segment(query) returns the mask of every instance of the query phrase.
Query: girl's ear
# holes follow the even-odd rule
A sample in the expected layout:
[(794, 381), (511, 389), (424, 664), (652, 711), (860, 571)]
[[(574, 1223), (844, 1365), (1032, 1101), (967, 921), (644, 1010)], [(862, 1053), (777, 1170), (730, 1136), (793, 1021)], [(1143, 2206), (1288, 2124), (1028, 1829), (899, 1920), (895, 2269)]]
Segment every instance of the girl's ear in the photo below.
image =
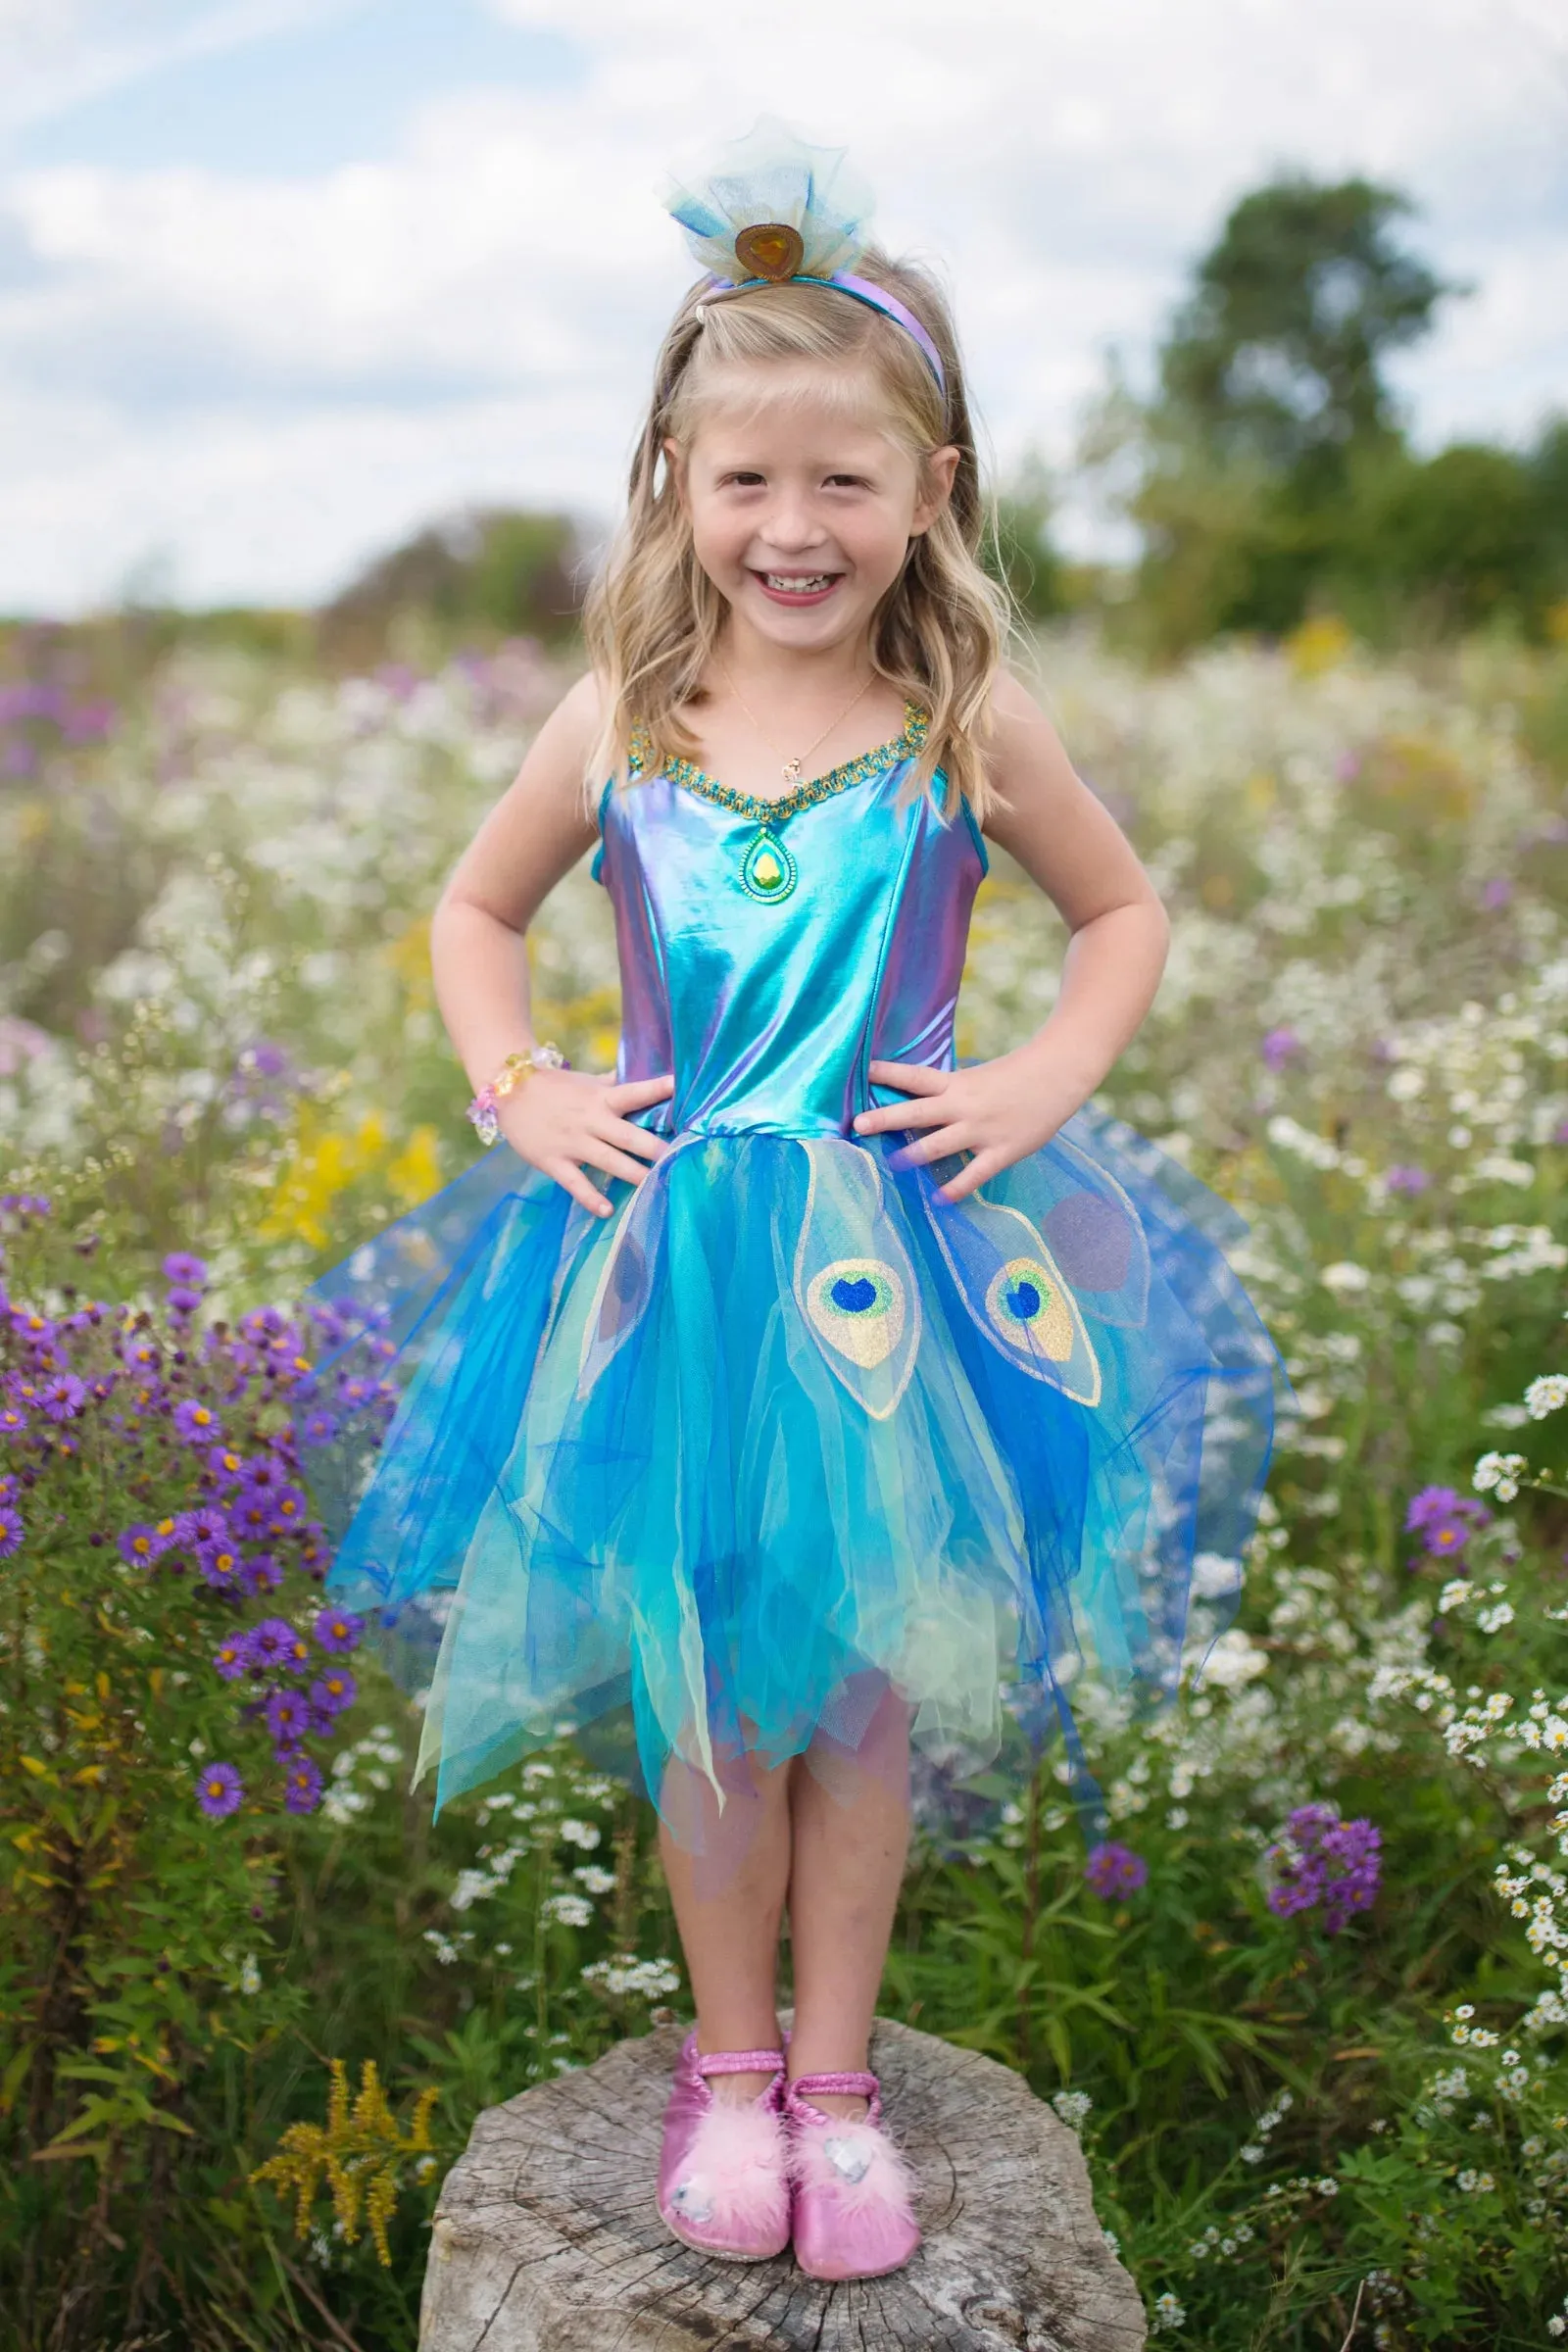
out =
[(917, 499), (910, 528), (913, 536), (928, 530), (950, 499), (961, 453), (956, 445), (948, 445), (934, 451), (925, 459), (922, 475), (922, 493)]
[(687, 488), (686, 456), (679, 443), (671, 436), (666, 436), (662, 445), (667, 470), (674, 486), (678, 502), (684, 511), (687, 505)]

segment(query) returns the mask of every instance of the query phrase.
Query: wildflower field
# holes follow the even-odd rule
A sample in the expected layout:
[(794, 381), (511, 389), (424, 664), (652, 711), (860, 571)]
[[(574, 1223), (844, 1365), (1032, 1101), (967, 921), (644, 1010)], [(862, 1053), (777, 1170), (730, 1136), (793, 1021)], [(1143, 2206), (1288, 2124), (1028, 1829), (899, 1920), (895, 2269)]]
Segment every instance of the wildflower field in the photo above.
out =
[[(129, 663), (110, 641), (37, 629), (0, 640), (0, 2306), (19, 2350), (413, 2351), (429, 2210), (476, 2110), (685, 2004), (678, 1954), (643, 1810), (563, 1747), (429, 1819), (428, 1788), (409, 1793), (418, 1716), (367, 1659), (358, 1620), (323, 1604), (324, 1552), (294, 1446), (299, 1419), (374, 1402), (316, 1393), (302, 1287), (464, 1167), (476, 1148), (430, 990), (425, 926), (444, 874), (564, 681), (530, 642), (344, 679), (210, 644)], [(916, 1842), (882, 2007), (1020, 2068), (1083, 2140), (1101, 2216), (1143, 2291), (1152, 2333), (1209, 2347), (1543, 2347), (1568, 2334), (1568, 653), (1492, 642), (1375, 662), (1324, 618), (1279, 646), (1219, 648), (1149, 676), (1074, 627), (1039, 640), (1038, 679), (1079, 768), (1126, 824), (1176, 918), (1166, 984), (1103, 1101), (1236, 1202), (1250, 1226), (1239, 1262), (1287, 1357), (1299, 1400), (1250, 1558), (1200, 1560), (1189, 1646), (1200, 1677), (1171, 1714), (1135, 1723), (1083, 1685), (1075, 1694), (1113, 1824), (1087, 1857), (1052, 1758), (1026, 1803), (960, 1853)], [(1064, 935), (1051, 907), (999, 856), (977, 909), (959, 1051), (982, 1055), (1018, 1040), (1050, 1007)], [(610, 1061), (618, 1017), (609, 909), (581, 867), (552, 900), (532, 949), (539, 1025), (581, 1066)]]

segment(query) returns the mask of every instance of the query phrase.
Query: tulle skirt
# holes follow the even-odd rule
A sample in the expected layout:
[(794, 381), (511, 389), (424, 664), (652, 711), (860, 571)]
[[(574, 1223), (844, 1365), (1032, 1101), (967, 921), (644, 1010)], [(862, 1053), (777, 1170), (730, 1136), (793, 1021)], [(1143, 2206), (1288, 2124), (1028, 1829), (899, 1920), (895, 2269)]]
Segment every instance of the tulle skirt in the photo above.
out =
[(326, 1592), (366, 1616), (369, 1639), (424, 1707), (417, 1779), (435, 1771), (436, 1808), (564, 1733), (651, 1795), (681, 1841), (699, 1845), (714, 1813), (671, 1792), (709, 1783), (720, 1811), (742, 1762), (854, 1757), (884, 1737), (890, 1704), (907, 1728), (914, 1807), (931, 1830), (973, 1829), (1024, 1785), (1054, 1734), (1090, 1836), (1102, 1818), (1072, 1709), (1073, 1688), (1088, 1674), (1155, 1707), (1178, 1688), (1196, 1559), (1235, 1563), (1230, 1602), (1205, 1617), (1209, 1638), (1231, 1612), (1288, 1383), (1277, 1351), (1225, 1252), (1247, 1230), (1228, 1205), (1133, 1130), (1086, 1106), (1047, 1145), (957, 1204), (937, 1197), (957, 1163), (895, 1170), (889, 1154), (908, 1138), (794, 1137), (760, 1131), (678, 1135), (639, 1188), (612, 1182), (612, 1216), (595, 1219), (503, 1144), (313, 1286), (318, 1374), (298, 1421), (308, 1486), (335, 1548)]

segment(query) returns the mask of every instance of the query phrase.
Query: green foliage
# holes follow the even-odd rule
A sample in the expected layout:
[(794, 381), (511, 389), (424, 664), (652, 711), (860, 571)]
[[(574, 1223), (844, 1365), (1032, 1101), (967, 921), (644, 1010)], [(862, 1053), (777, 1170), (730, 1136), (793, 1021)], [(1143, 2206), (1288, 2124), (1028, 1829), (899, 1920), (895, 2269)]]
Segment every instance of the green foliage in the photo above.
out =
[[(1290, 1359), (1304, 1417), (1282, 1444), (1237, 1623), (1200, 1592), (1191, 1636), (1210, 1669), (1168, 1718), (1138, 1724), (1082, 1700), (1093, 1763), (1148, 1885), (1107, 1903), (1085, 1883), (1079, 1835), (1050, 1766), (1018, 1811), (956, 1853), (920, 1848), (906, 1881), (882, 2007), (1017, 2064), (1082, 2132), (1098, 2201), (1160, 2330), (1202, 2345), (1338, 2352), (1351, 2327), (1395, 2352), (1539, 2342), (1567, 2286), (1568, 2091), (1537, 1903), (1560, 1916), (1551, 1767), (1526, 1740), (1538, 1686), (1557, 1707), (1563, 1586), (1560, 1420), (1517, 1401), (1560, 1360), (1568, 926), (1560, 792), (1522, 753), (1563, 699), (1564, 655), (1493, 635), (1382, 664), (1326, 616), (1272, 655), (1226, 647), (1152, 682), (1075, 630), (1041, 639), (1042, 671), (1077, 764), (1129, 825), (1176, 920), (1162, 996), (1105, 1091), (1108, 1103), (1218, 1184), (1250, 1221), (1241, 1266)], [(368, 1671), (311, 1813), (287, 1815), (269, 1740), (211, 1665), (228, 1604), (191, 1582), (123, 1573), (111, 1537), (186, 1499), (187, 1452), (96, 1418), (79, 1455), (26, 1454), (25, 1545), (0, 1564), (1, 1774), (0, 2302), (22, 2352), (91, 2352), (134, 2328), (203, 2352), (412, 2349), (436, 2183), (478, 2111), (683, 2005), (682, 1974), (645, 1810), (563, 1746), (431, 1817), (426, 1787), (411, 1789), (418, 1716)], [(8, 1292), (64, 1318), (72, 1283), (160, 1320), (158, 1255), (177, 1240), (211, 1260), (210, 1321), (278, 1299), (465, 1162), (464, 1089), (430, 999), (422, 916), (559, 681), (517, 647), (422, 675), (337, 679), (178, 649), (96, 746), (45, 742), (39, 772), (0, 797), (0, 873), (47, 803), (65, 921), (98, 870), (71, 807), (91, 781), (140, 880), (132, 939), (86, 946), (39, 1026), (46, 1049), (0, 1082), (3, 1156), (57, 1211), (6, 1237)], [(961, 1053), (1004, 1051), (1049, 1008), (1061, 933), (1050, 907), (999, 853), (979, 903), (959, 1016)], [(577, 870), (550, 900), (533, 946), (542, 1023), (583, 1067), (609, 1060), (617, 1007), (605, 895)], [(1307, 1799), (1382, 1830), (1383, 1890), (1340, 1933), (1269, 1909), (1269, 1846)], [(1481, 1445), (1545, 1461), (1547, 1484), (1483, 1491), (1494, 1518), (1460, 1546), (1471, 1592), (1402, 1525), (1411, 1494), (1440, 1479), (1467, 1492)], [(400, 2154), (381, 2259), (363, 2195), (422, 2100), (430, 2148)], [(253, 1793), (227, 1821), (195, 1808), (196, 1768), (227, 1755)], [(385, 2085), (359, 2142), (327, 2085)], [(1496, 1694), (1512, 1736), (1466, 1748), (1466, 1713)], [(24, 894), (12, 897), (4, 962), (14, 973), (33, 947)], [(362, 2198), (347, 2227), (320, 2155), (335, 2147)], [(74, 1940), (49, 1924), (75, 1885), (84, 1906)], [(46, 2036), (35, 2007), (47, 1984), (72, 1986)]]
[(1525, 451), (1461, 442), (1422, 460), (1408, 450), (1385, 374), (1389, 354), (1428, 333), (1439, 299), (1470, 288), (1442, 282), (1394, 237), (1409, 200), (1358, 178), (1326, 185), (1293, 172), (1248, 194), (1231, 211), (1213, 247), (1200, 259), (1158, 352), (1156, 390), (1148, 400), (1134, 395), (1116, 366), (1086, 424), (1079, 454), (1144, 539), (1133, 594), (1113, 613), (1120, 640), (1163, 660), (1227, 633), (1286, 635), (1315, 612), (1337, 612), (1369, 643), (1386, 650), (1450, 640), (1481, 626), (1499, 626), (1540, 642), (1568, 589), (1568, 424), (1549, 417)]
[(1345, 516), (1324, 551), (1325, 588), (1351, 623), (1371, 638), (1386, 634), (1391, 615), (1397, 613), (1429, 640), (1449, 639), (1506, 617), (1523, 631), (1535, 624), (1568, 573), (1556, 570), (1547, 512), (1535, 491), (1533, 460), (1489, 445), (1456, 443), (1422, 461), (1401, 450), (1386, 450), (1353, 468)]
[(1201, 259), (1159, 357), (1165, 401), (1193, 423), (1217, 459), (1255, 458), (1267, 470), (1320, 490), (1337, 477), (1345, 452), (1394, 435), (1393, 409), (1381, 369), (1388, 354), (1429, 332), (1432, 311), (1447, 287), (1391, 238), (1392, 223), (1413, 209), (1408, 198), (1356, 177), (1332, 185), (1290, 172), (1244, 196), (1232, 209), (1213, 247)]
[(1051, 471), (1037, 455), (1031, 455), (996, 498), (993, 524), (983, 550), (988, 568), (1006, 585), (1016, 610), (1028, 619), (1041, 620), (1062, 612), (1067, 601), (1061, 561), (1053, 543), (1050, 529), (1057, 496)]
[(498, 637), (524, 635), (558, 643), (573, 636), (582, 598), (583, 556), (575, 526), (567, 516), (506, 509), (469, 509), (426, 528), (370, 564), (324, 608), (318, 617), (318, 643), (324, 658), (344, 665), (365, 665), (390, 653), (429, 652), (469, 639), (492, 643)]

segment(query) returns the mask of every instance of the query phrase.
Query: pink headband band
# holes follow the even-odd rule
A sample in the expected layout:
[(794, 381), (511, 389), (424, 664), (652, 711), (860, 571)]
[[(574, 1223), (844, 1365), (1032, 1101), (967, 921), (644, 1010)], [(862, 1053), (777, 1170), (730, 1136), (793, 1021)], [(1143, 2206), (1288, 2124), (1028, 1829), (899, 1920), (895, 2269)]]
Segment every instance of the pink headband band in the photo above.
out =
[(894, 320), (911, 336), (923, 354), (940, 390), (946, 395), (945, 369), (938, 350), (927, 330), (904, 303), (880, 285), (839, 270), (826, 278), (802, 272), (791, 278), (756, 277), (739, 282), (713, 277), (710, 288), (715, 295), (743, 291), (772, 283), (800, 282), (836, 287)]

